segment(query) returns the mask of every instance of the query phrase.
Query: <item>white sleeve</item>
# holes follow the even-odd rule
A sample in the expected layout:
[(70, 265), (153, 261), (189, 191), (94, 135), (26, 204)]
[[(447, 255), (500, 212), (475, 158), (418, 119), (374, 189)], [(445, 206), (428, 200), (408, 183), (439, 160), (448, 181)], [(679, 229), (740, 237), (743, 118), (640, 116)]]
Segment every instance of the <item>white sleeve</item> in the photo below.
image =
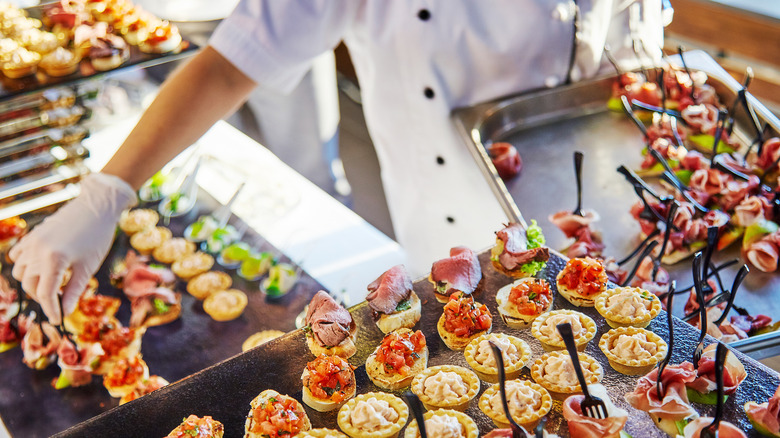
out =
[(216, 29), (209, 42), (211, 46), (246, 75), (259, 84), (276, 89), (283, 93), (290, 93), (310, 68), (314, 58), (336, 46), (353, 22), (361, 1), (347, 0), (241, 0), (234, 11)]

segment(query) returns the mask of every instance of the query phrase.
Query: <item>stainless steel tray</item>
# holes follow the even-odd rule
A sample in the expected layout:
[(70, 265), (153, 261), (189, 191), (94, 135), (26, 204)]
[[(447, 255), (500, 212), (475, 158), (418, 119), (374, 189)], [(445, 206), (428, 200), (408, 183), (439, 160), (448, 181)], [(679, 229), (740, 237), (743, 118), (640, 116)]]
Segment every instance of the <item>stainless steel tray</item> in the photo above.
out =
[[(632, 186), (615, 170), (621, 165), (637, 169), (642, 160), (640, 152), (644, 145), (642, 135), (623, 113), (609, 113), (606, 107), (614, 77), (608, 77), (564, 87), (514, 96), (453, 111), (453, 120), (509, 217), (517, 217), (521, 210), (524, 217), (538, 219), (551, 248), (563, 249), (570, 243), (560, 231), (546, 217), (560, 210), (572, 209), (577, 203), (572, 158), (572, 152), (579, 150), (584, 152), (584, 207), (596, 209), (602, 220), (593, 225), (603, 232), (607, 255), (613, 255), (619, 259), (628, 254), (639, 242), (639, 226), (629, 214), (630, 207), (637, 199)], [(780, 289), (780, 275), (776, 273), (763, 273), (755, 269), (746, 277), (735, 303), (754, 314), (763, 313), (780, 320), (780, 302), (773, 291)], [(498, 176), (484, 146), (495, 141), (508, 141), (516, 146), (524, 162), (521, 175), (505, 183)], [(711, 58), (700, 52), (688, 52), (685, 57), (689, 67), (706, 71), (724, 103), (728, 105), (734, 100), (739, 84), (728, 76)], [(756, 357), (766, 357), (780, 354), (780, 334), (763, 335), (762, 349), (750, 348), (750, 354)], [(673, 279), (677, 279), (680, 286), (692, 284), (690, 259), (667, 268)], [(780, 122), (749, 94), (748, 98), (760, 119), (768, 123), (776, 136), (780, 129)], [(735, 133), (743, 139), (752, 138), (753, 131), (744, 112), (739, 110)], [(739, 242), (712, 257), (716, 263), (739, 257)], [(737, 272), (735, 267), (724, 271), (724, 279), (729, 282)], [(675, 314), (681, 315), (683, 306), (677, 306)], [(746, 340), (734, 343), (737, 348)]]
[[(234, 357), (130, 403), (111, 410), (60, 433), (59, 437), (108, 436), (164, 436), (190, 414), (209, 415), (225, 424), (225, 436), (235, 437), (242, 436), (250, 401), (264, 389), (273, 389), (301, 400), (301, 373), (307, 362), (314, 359), (306, 347), (302, 330), (296, 330), (272, 342)], [(649, 416), (628, 406), (622, 395), (634, 389), (637, 378), (620, 374), (612, 369), (598, 347), (598, 340), (609, 328), (602, 317), (593, 308), (581, 310), (596, 320), (598, 332), (585, 351), (600, 362), (604, 370), (603, 384), (607, 387), (612, 400), (619, 406), (629, 411), (629, 418), (625, 430), (637, 438), (661, 438), (667, 436), (655, 426)], [(725, 417), (752, 436), (759, 436), (752, 429), (742, 409), (744, 403), (751, 400), (763, 401), (773, 394), (778, 382), (778, 376), (766, 367), (738, 352), (748, 371), (748, 377), (726, 403)], [(424, 278), (415, 282), (414, 289), (423, 302), (423, 316), (417, 327), (425, 333), (430, 355), (428, 365), (454, 364), (468, 367), (462, 352), (450, 351), (438, 337), (436, 325), (444, 307), (434, 299), (432, 284)], [(483, 282), (475, 294), (477, 300), (487, 305), (494, 316), (493, 332), (509, 333), (527, 341), (533, 350), (533, 361), (543, 353), (540, 343), (531, 336), (530, 329), (516, 330), (507, 328), (497, 314), (495, 296), (497, 289), (513, 280), (494, 270), (489, 260), (489, 250), (479, 255), (483, 273)], [(357, 394), (380, 390), (369, 381), (363, 363), (383, 337), (370, 316), (370, 310), (364, 302), (349, 309), (359, 327), (357, 339), (358, 353), (348, 361), (356, 366)], [(690, 325), (676, 319), (672, 364), (689, 360), (696, 343), (697, 333)], [(563, 437), (570, 436), (561, 412), (561, 401), (554, 404), (546, 430), (556, 431)], [(336, 412), (320, 413), (305, 407), (314, 427), (337, 428)], [(466, 411), (478, 424), (481, 435), (494, 428), (490, 419), (479, 410), (476, 397)], [(555, 276), (565, 263), (565, 258), (553, 252), (550, 263), (540, 274), (554, 285)], [(648, 327), (663, 338), (669, 339), (663, 311)], [(556, 293), (555, 308), (575, 308)], [(694, 405), (702, 415), (712, 415), (714, 407)], [(489, 385), (482, 383), (479, 396)], [(526, 368), (522, 378), (530, 378)]]

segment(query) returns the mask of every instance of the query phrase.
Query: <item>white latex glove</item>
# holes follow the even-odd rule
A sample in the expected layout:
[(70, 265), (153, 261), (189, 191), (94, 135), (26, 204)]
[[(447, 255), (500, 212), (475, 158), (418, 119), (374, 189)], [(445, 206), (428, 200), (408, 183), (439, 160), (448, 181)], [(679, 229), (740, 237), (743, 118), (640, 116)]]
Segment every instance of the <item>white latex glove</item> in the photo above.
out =
[(68, 269), (72, 270), (72, 277), (62, 290), (62, 306), (66, 315), (72, 313), (89, 280), (100, 266), (112, 244), (117, 223), (123, 210), (135, 204), (137, 200), (135, 191), (123, 180), (115, 176), (97, 173), (86, 176), (82, 181), (80, 194), (37, 226), (10, 250), (9, 256), (15, 263), (12, 272), (13, 277), (20, 281), (25, 292), (39, 303), (52, 324), (57, 325), (61, 323), (61, 313), (58, 298), (64, 275)]

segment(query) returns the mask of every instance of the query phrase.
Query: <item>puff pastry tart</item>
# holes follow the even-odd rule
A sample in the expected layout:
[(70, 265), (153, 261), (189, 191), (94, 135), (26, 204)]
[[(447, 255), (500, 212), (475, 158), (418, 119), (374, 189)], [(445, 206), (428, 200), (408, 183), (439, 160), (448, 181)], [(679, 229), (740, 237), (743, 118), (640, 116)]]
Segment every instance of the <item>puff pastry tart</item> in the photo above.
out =
[(411, 391), (418, 396), (426, 409), (431, 410), (441, 408), (465, 411), (469, 403), (477, 394), (480, 388), (480, 381), (476, 374), (465, 368), (453, 365), (442, 365), (428, 368), (415, 376), (412, 382)]
[[(566, 351), (554, 351), (543, 355), (535, 361), (531, 368), (531, 375), (534, 381), (549, 391), (553, 398), (562, 400), (569, 395), (582, 392), (570, 358)], [(579, 353), (579, 358), (585, 378), (589, 385), (599, 383), (603, 376), (603, 370), (600, 364), (592, 357), (584, 353)]]
[(667, 354), (667, 343), (653, 332), (641, 328), (629, 327), (620, 327), (611, 330), (602, 336), (598, 346), (608, 359), (612, 368), (623, 374), (630, 375), (645, 375)]
[(153, 250), (157, 248), (172, 237), (172, 232), (167, 228), (158, 226), (158, 227), (149, 228), (134, 234), (130, 237), (130, 245), (142, 255), (147, 255), (151, 254)]
[(171, 264), (195, 252), (196, 247), (194, 243), (180, 237), (165, 240), (161, 245), (154, 249), (152, 254), (155, 259), (162, 263)]
[(408, 406), (400, 398), (387, 393), (371, 392), (362, 394), (348, 401), (339, 411), (337, 419), (338, 424), (342, 431), (353, 438), (395, 438), (406, 424), (409, 416)]
[(559, 273), (556, 280), (558, 292), (574, 305), (580, 307), (594, 307), (595, 299), (599, 293), (606, 291), (608, 279), (605, 268), (601, 261), (588, 257), (578, 258), (570, 259), (565, 267)]
[(533, 322), (531, 330), (532, 334), (542, 345), (545, 351), (551, 351), (565, 349), (565, 345), (560, 335), (557, 330), (557, 325), (565, 323), (571, 324), (574, 337), (578, 350), (584, 351), (586, 344), (595, 336), (597, 328), (595, 322), (591, 318), (584, 314), (571, 310), (563, 309), (548, 312), (543, 314)]
[(466, 360), (469, 365), (483, 381), (491, 383), (498, 383), (498, 370), (489, 341), (493, 341), (502, 351), (507, 381), (518, 378), (523, 367), (531, 359), (531, 349), (525, 341), (516, 337), (500, 333), (492, 333), (483, 335), (471, 341), (467, 346), (464, 352)]
[(186, 291), (199, 300), (204, 300), (212, 294), (223, 290), (227, 290), (232, 284), (232, 278), (227, 273), (219, 271), (210, 271), (198, 275), (190, 280), (187, 284)]
[[(543, 417), (551, 410), (553, 403), (552, 397), (545, 388), (534, 382), (523, 380), (506, 380), (507, 402), (511, 415), (517, 423), (527, 429), (533, 429), (539, 421)], [(481, 396), (479, 402), (479, 408), (500, 428), (510, 428), (502, 403), (499, 385), (495, 384), (488, 388)]]
[(619, 287), (600, 294), (595, 300), (595, 308), (606, 320), (609, 325), (613, 328), (631, 326), (645, 329), (661, 310), (661, 303), (657, 296), (644, 289), (633, 287)]
[[(477, 438), (479, 434), (479, 430), (474, 420), (464, 413), (447, 409), (439, 409), (424, 413), (425, 428), (429, 437), (456, 438)], [(404, 438), (419, 438), (420, 435), (416, 420), (412, 420), (405, 431)]]
[(386, 335), (378, 347), (366, 360), (366, 372), (373, 383), (382, 388), (392, 390), (397, 390), (410, 385), (415, 376), (427, 367), (428, 349), (424, 334), (419, 330), (415, 332), (407, 328), (400, 328)]
[(491, 331), (492, 327), (492, 317), (487, 307), (483, 304), (476, 302), (471, 295), (467, 295), (461, 292), (451, 294), (449, 300), (444, 307), (444, 311), (437, 324), (438, 333), (449, 349), (456, 350), (463, 350), (471, 340)]
[(344, 434), (335, 430), (324, 428), (316, 428), (318, 429), (313, 429), (299, 433), (295, 438), (349, 438)]
[(288, 438), (297, 434), (311, 429), (311, 423), (302, 405), (295, 399), (272, 390), (264, 390), (250, 404), (251, 408), (248, 414), (245, 425), (245, 438)]
[(118, 225), (121, 230), (130, 236), (138, 232), (155, 226), (159, 219), (159, 215), (156, 211), (149, 209), (136, 209), (127, 211), (125, 211), (121, 214)]
[(214, 258), (208, 254), (198, 251), (183, 258), (173, 263), (171, 267), (172, 271), (178, 276), (184, 280), (187, 281), (200, 274), (210, 270), (214, 263)]
[(531, 324), (538, 316), (552, 308), (553, 294), (549, 284), (546, 280), (534, 278), (523, 278), (499, 289), (496, 295), (496, 299), (499, 313), (505, 324), (511, 328), (524, 328)]
[(189, 417), (185, 418), (183, 422), (168, 434), (166, 438), (179, 438), (184, 436), (196, 438), (222, 438), (224, 434), (224, 428), (223, 424), (215, 420), (210, 416), (206, 416), (201, 418), (191, 414)]

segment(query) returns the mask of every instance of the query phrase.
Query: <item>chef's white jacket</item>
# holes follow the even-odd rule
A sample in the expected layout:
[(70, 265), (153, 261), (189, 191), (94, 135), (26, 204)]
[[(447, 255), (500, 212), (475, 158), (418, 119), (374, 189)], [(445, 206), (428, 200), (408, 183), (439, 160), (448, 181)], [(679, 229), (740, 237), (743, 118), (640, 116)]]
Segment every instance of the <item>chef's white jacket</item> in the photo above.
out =
[[(632, 41), (641, 40), (646, 52), (658, 54), (663, 40), (661, 0), (559, 0), (242, 0), (232, 14), (217, 29), (209, 43), (235, 66), (258, 83), (284, 91), (291, 90), (309, 69), (314, 58), (344, 41), (349, 50), (359, 79), (366, 120), (381, 165), (383, 182), (397, 238), (409, 255), (409, 268), (415, 276), (429, 271), (432, 262), (447, 256), (450, 246), (464, 245), (478, 251), (492, 245), (495, 232), (508, 220), (450, 119), (450, 110), (525, 90), (559, 86), (569, 78), (576, 81), (612, 71), (602, 51), (605, 43), (610, 45), (612, 53), (628, 67), (637, 62)], [(540, 181), (526, 181), (530, 184), (544, 184)]]

